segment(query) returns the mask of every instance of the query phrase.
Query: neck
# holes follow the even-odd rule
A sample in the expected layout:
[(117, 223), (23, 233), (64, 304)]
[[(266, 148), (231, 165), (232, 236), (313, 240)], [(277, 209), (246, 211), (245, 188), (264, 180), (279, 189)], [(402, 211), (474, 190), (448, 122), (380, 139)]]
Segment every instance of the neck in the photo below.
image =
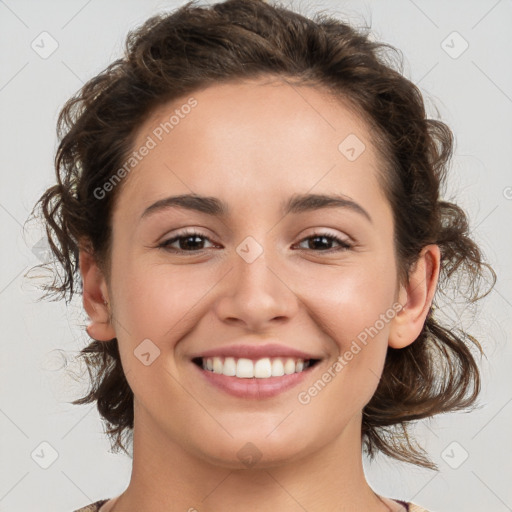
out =
[(354, 417), (338, 438), (311, 454), (283, 465), (234, 469), (212, 464), (185, 450), (173, 442), (156, 428), (148, 428), (148, 419), (144, 418), (144, 426), (136, 413), (133, 434), (133, 465), (130, 483), (125, 491), (112, 505), (108, 512), (143, 510), (149, 512), (179, 510), (194, 512), (212, 512), (220, 510), (246, 510), (249, 503), (251, 512), (265, 512), (269, 510), (277, 510), (319, 512), (331, 512), (364, 510), (368, 512), (388, 512), (398, 508), (389, 506), (392, 502), (380, 499), (366, 482), (362, 463), (361, 448), (361, 416)]

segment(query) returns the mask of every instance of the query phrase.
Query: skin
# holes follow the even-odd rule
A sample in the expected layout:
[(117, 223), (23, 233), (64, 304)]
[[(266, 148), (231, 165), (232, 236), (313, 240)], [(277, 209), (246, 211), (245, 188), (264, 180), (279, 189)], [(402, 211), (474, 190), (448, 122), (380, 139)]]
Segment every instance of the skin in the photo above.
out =
[[(319, 512), (403, 510), (395, 501), (379, 499), (365, 479), (361, 451), (361, 412), (376, 391), (388, 347), (399, 349), (413, 343), (421, 332), (439, 277), (440, 250), (436, 244), (424, 247), (406, 286), (399, 286), (394, 251), (392, 210), (377, 179), (383, 163), (370, 141), (367, 126), (348, 106), (318, 88), (257, 80), (211, 86), (192, 95), (199, 103), (126, 177), (113, 214), (111, 275), (108, 280), (86, 249), (80, 251), (80, 267), (84, 288), (84, 306), (91, 320), (87, 332), (96, 340), (118, 339), (123, 368), (135, 396), (133, 467), (131, 480), (125, 492), (102, 508), (102, 512), (198, 510), (202, 512), (241, 510), (262, 511), (275, 510)], [(232, 396), (205, 383), (191, 367), (190, 355), (212, 348), (240, 343), (263, 344), (270, 340), (323, 357), (304, 382), (271, 399), (250, 400)], [(398, 301), (403, 307), (306, 406), (296, 396), (320, 379), (366, 327), (371, 326)], [(331, 207), (283, 217), (279, 204), (294, 194), (336, 192), (349, 196), (370, 214), (372, 222), (351, 209)], [(163, 197), (191, 193), (216, 197), (226, 202), (233, 213), (223, 219), (175, 207), (140, 219), (144, 209)], [(206, 236), (193, 246), (205, 250), (176, 255), (157, 245), (181, 232), (190, 227)], [(155, 128), (189, 98), (162, 106), (140, 127), (134, 149), (140, 147)], [(353, 242), (351, 249), (326, 253), (321, 242), (303, 240), (319, 230)], [(367, 147), (355, 161), (349, 161), (337, 147), (350, 134), (355, 134)], [(161, 354), (147, 367), (133, 353), (143, 339), (151, 339)], [(263, 254), (249, 264), (235, 249), (249, 235), (263, 248)], [(262, 458), (249, 468), (236, 453), (250, 441)], [(186, 240), (172, 244), (174, 248), (187, 248)], [(341, 247), (335, 242), (328, 242), (327, 250)]]

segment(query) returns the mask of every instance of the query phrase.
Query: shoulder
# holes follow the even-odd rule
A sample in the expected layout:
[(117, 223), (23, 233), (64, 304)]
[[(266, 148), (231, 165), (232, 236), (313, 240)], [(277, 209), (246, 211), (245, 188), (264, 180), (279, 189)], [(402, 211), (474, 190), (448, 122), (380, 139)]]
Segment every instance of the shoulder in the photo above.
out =
[(408, 503), (409, 509), (408, 507), (409, 512), (429, 512), (429, 511), (418, 505), (416, 505), (412, 503)]
[(420, 506), (408, 501), (395, 498), (395, 499), (386, 498), (381, 496), (381, 499), (391, 510), (396, 511), (396, 505), (400, 505), (400, 511), (413, 512), (433, 512), (427, 510)]
[(431, 512), (422, 507), (413, 503), (402, 500), (396, 499), (395, 498), (394, 502), (399, 504), (403, 506), (407, 511), (408, 512)]
[(73, 512), (98, 512), (101, 506), (106, 503), (109, 499), (103, 499), (76, 510)]

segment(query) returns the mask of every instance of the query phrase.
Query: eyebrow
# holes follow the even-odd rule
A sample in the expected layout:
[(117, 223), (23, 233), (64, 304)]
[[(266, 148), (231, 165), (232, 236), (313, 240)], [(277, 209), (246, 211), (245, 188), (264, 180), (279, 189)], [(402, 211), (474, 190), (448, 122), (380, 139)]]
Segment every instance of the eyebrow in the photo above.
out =
[[(340, 194), (296, 194), (283, 203), (281, 208), (283, 216), (291, 213), (296, 214), (327, 208), (342, 208), (349, 209), (364, 216), (370, 223), (374, 222), (368, 212), (360, 205), (347, 196)], [(197, 211), (209, 215), (219, 217), (225, 217), (230, 215), (230, 208), (226, 203), (214, 197), (208, 196), (202, 196), (195, 194), (183, 194), (185, 195), (172, 196), (161, 199), (146, 208), (142, 214), (141, 219), (157, 212), (171, 208), (183, 208), (188, 210)]]

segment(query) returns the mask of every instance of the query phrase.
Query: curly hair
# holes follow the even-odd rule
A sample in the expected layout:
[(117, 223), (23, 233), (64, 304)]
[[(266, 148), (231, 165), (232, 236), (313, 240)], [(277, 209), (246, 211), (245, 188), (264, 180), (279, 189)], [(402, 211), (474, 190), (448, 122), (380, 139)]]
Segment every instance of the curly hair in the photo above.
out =
[[(386, 43), (372, 41), (368, 28), (356, 28), (322, 12), (310, 18), (277, 5), (271, 5), (262, 0), (229, 0), (206, 7), (191, 1), (172, 12), (155, 15), (127, 35), (124, 55), (86, 83), (62, 108), (57, 123), (58, 147), (55, 158), (57, 183), (46, 190), (35, 205), (42, 213), (54, 263), (64, 274), (54, 276), (53, 283), (43, 286), (47, 296), (57, 296), (69, 302), (77, 290), (83, 294), (79, 265), (80, 240), (87, 240), (100, 267), (109, 278), (112, 214), (122, 183), (100, 199), (94, 192), (110, 179), (131, 153), (138, 127), (161, 105), (213, 84), (247, 78), (274, 77), (323, 88), (351, 105), (370, 128), (372, 141), (382, 157), (381, 185), (392, 208), (394, 224), (394, 243), (400, 283), (407, 283), (409, 273), (424, 245), (438, 243), (441, 253), (441, 269), (434, 302), (417, 340), (401, 350), (388, 347), (383, 373), (375, 393), (362, 412), (362, 445), (371, 459), (379, 451), (398, 460), (437, 470), (423, 448), (412, 442), (408, 429), (412, 421), (474, 406), (480, 390), (480, 373), (472, 348), (485, 355), (479, 342), (466, 331), (441, 323), (433, 311), (439, 297), (458, 277), (469, 284), (469, 293), (463, 297), (471, 304), (491, 292), (497, 276), (470, 235), (468, 217), (458, 205), (441, 199), (453, 146), (453, 134), (445, 123), (427, 117), (421, 93), (417, 86), (403, 76), (401, 52)], [(114, 449), (125, 449), (123, 436), (133, 434), (133, 394), (123, 372), (116, 338), (105, 342), (94, 340), (79, 352), (86, 362), (91, 385), (87, 395), (71, 403), (78, 404), (96, 402)], [(493, 281), (485, 295), (477, 295), (486, 268)]]

